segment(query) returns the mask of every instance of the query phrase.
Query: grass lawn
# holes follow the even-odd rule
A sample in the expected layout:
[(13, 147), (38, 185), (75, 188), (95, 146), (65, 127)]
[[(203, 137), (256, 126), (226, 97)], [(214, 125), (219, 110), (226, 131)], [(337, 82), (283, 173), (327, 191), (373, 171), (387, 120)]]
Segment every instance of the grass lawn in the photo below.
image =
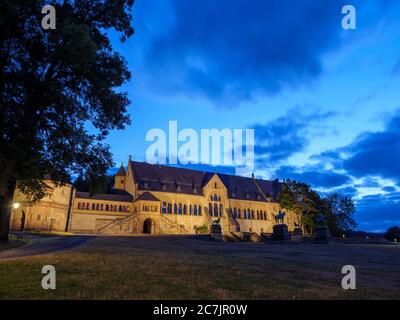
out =
[[(102, 237), (94, 238), (84, 245), (73, 250), (46, 255), (0, 261), (0, 299), (400, 299), (400, 246), (378, 245), (351, 245), (335, 244), (325, 245), (303, 244), (283, 245), (260, 243), (217, 243), (185, 237), (162, 236), (158, 237), (141, 237)], [(48, 264), (55, 266), (57, 273), (57, 290), (49, 291), (41, 290), (41, 267)], [(347, 264), (354, 265), (357, 271), (357, 290), (346, 290), (341, 289), (342, 266)]]

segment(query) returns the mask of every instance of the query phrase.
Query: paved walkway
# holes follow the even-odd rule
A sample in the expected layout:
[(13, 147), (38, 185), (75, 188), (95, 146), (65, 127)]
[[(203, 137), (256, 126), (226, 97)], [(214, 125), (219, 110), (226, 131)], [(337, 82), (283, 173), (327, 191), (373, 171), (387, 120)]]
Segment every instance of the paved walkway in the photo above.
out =
[(90, 240), (93, 237), (85, 236), (52, 236), (48, 237), (26, 233), (23, 237), (31, 242), (29, 244), (20, 246), (12, 249), (8, 249), (0, 251), (0, 260), (5, 259), (9, 259), (28, 256), (32, 256), (46, 254), (61, 251), (68, 250), (74, 248), (83, 244)]

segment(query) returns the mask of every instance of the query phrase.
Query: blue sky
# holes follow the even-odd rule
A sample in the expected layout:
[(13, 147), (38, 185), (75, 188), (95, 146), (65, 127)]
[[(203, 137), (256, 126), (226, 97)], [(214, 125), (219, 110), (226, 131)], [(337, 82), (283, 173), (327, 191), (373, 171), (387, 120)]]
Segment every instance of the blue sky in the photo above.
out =
[[(135, 160), (144, 161), (147, 147), (152, 143), (145, 141), (146, 133), (153, 128), (161, 128), (167, 131), (168, 121), (177, 120), (179, 129), (190, 128), (197, 130), (204, 128), (255, 128), (255, 175), (265, 178), (293, 178), (307, 182), (321, 192), (338, 192), (352, 196), (357, 205), (356, 219), (361, 230), (380, 231), (400, 222), (400, 2), (387, 0), (341, 1), (281, 0), (277, 1), (211, 0), (196, 1), (180, 0), (136, 0), (134, 11), (136, 34), (124, 44), (119, 43), (117, 34), (111, 33), (114, 48), (125, 57), (134, 77), (121, 89), (128, 92), (132, 103), (128, 109), (133, 123), (125, 130), (112, 132), (108, 139), (116, 163), (126, 162), (130, 153)], [(357, 30), (343, 30), (341, 26), (341, 9), (347, 3), (357, 8)]]

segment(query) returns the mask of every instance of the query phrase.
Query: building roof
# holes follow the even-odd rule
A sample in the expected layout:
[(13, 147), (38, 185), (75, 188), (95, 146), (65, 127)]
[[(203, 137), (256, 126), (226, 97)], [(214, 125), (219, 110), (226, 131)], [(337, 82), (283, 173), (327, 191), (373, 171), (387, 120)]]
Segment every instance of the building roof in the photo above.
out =
[(266, 202), (270, 200), (275, 201), (280, 190), (280, 185), (279, 180), (271, 181), (246, 177), (201, 171), (190, 169), (166, 166), (155, 164), (155, 165), (142, 162), (129, 161), (128, 165), (130, 166), (139, 189), (140, 190), (167, 192), (188, 194), (197, 195), (203, 195), (203, 188), (212, 178), (216, 174), (224, 184), (228, 190), (228, 197), (232, 199), (236, 199), (258, 201)]
[(160, 201), (159, 199), (150, 192), (147, 191), (145, 192), (136, 199), (136, 201), (144, 200), (147, 201)]
[(96, 194), (90, 195), (90, 193), (88, 192), (83, 192), (77, 191), (76, 194), (75, 198), (88, 199), (103, 200), (114, 201), (127, 202), (131, 202), (133, 201), (133, 197), (128, 193), (127, 192), (115, 194)]
[(117, 173), (116, 172), (116, 176), (125, 176), (126, 172), (125, 174), (125, 170), (123, 165), (122, 163)]

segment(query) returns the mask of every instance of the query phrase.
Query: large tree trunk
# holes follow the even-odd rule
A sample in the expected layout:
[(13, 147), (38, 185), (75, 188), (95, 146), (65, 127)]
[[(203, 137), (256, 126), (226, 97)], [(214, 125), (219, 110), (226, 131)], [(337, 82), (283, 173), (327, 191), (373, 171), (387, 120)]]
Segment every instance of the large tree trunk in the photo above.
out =
[(7, 190), (4, 194), (0, 195), (0, 241), (8, 241), (9, 237), (10, 218), (10, 214), (13, 200), (13, 197), (16, 185), (16, 181), (12, 179), (8, 182)]

